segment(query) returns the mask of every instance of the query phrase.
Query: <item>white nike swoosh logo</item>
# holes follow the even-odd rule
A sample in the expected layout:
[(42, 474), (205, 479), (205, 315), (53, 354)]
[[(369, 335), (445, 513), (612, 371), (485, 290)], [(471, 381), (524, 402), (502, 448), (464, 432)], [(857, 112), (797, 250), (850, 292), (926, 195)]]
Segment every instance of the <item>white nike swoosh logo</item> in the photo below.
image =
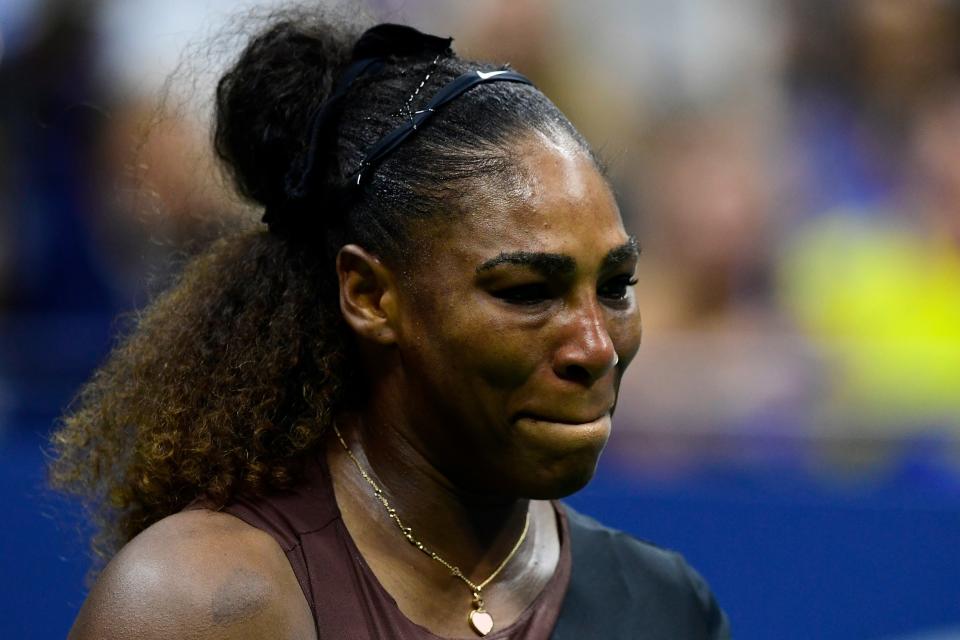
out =
[(476, 72), (481, 79), (486, 80), (492, 77), (506, 73), (509, 71), (503, 70), (498, 70), (500, 71), (486, 72), (478, 71)]

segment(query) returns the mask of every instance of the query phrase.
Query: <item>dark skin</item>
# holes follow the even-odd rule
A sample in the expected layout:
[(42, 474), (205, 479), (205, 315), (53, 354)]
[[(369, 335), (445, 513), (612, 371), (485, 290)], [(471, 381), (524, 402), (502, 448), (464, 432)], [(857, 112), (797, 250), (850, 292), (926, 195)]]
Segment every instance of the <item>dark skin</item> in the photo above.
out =
[[(477, 190), (476, 209), (454, 220), (435, 222), (414, 230), (421, 255), (400, 271), (355, 244), (342, 247), (337, 262), (343, 316), (358, 338), (370, 387), (363, 407), (340, 415), (337, 424), (362, 465), (376, 480), (414, 535), (476, 582), (484, 581), (510, 552), (530, 511), (528, 536), (498, 578), (484, 590), (484, 600), (499, 629), (511, 623), (534, 601), (552, 576), (559, 557), (558, 523), (550, 500), (568, 495), (588, 482), (607, 439), (620, 378), (640, 344), (640, 322), (632, 287), (638, 252), (634, 241), (625, 233), (613, 195), (590, 159), (575, 146), (532, 137), (516, 144), (523, 180), (509, 192), (484, 184)], [(167, 517), (132, 540), (107, 567), (82, 609), (70, 637), (76, 640), (99, 638), (316, 638), (310, 610), (283, 552), (269, 536), (226, 514), (196, 510)], [(329, 438), (327, 456), (343, 521), (371, 569), (407, 617), (443, 637), (476, 637), (466, 624), (471, 598), (469, 588), (438, 563), (408, 545), (336, 439)]]

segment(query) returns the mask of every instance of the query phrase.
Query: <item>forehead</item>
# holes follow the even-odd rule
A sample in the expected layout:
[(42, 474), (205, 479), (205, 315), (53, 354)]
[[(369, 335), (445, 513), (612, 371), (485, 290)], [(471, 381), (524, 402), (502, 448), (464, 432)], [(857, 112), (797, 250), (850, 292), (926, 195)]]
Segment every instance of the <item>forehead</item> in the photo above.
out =
[(568, 146), (537, 137), (518, 145), (519, 170), (516, 181), (509, 184), (494, 182), (481, 185), (473, 198), (466, 203), (466, 212), (444, 236), (445, 247), (455, 256), (478, 264), (500, 253), (521, 252), (544, 252), (565, 254), (586, 265), (600, 261), (610, 249), (622, 245), (627, 239), (615, 199), (608, 184), (588, 155), (571, 141)]

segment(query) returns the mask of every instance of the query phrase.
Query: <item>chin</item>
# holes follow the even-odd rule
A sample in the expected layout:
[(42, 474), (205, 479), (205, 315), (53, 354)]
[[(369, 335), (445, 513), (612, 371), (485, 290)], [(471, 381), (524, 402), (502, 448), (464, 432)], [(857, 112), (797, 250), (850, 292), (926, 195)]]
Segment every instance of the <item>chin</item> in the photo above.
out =
[(607, 415), (595, 421), (579, 425), (526, 421), (522, 424), (518, 423), (518, 429), (534, 443), (536, 453), (533, 457), (537, 462), (530, 466), (537, 470), (535, 476), (518, 479), (523, 486), (525, 496), (534, 499), (558, 499), (571, 495), (586, 486), (593, 477), (601, 454), (610, 434), (610, 419)]
[(557, 463), (550, 471), (549, 482), (544, 483), (544, 490), (539, 499), (557, 499), (564, 498), (581, 490), (594, 478), (602, 448), (590, 454), (586, 453)]

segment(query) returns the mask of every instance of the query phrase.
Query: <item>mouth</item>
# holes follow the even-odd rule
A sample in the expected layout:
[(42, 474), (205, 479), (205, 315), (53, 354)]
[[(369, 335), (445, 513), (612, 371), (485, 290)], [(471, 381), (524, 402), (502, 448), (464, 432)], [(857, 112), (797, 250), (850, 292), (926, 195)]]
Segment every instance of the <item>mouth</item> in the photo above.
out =
[(564, 415), (564, 416), (544, 414), (539, 414), (528, 412), (522, 412), (515, 417), (515, 421), (528, 420), (528, 421), (573, 426), (582, 426), (596, 423), (610, 416), (610, 410), (608, 409), (602, 413), (582, 416)]
[(588, 411), (580, 410), (560, 411), (558, 406), (555, 410), (541, 411), (524, 411), (515, 415), (510, 434), (543, 457), (546, 467), (572, 464), (576, 459), (589, 467), (591, 476), (596, 465), (597, 459), (609, 438), (612, 426), (610, 411), (601, 412), (595, 408)]

